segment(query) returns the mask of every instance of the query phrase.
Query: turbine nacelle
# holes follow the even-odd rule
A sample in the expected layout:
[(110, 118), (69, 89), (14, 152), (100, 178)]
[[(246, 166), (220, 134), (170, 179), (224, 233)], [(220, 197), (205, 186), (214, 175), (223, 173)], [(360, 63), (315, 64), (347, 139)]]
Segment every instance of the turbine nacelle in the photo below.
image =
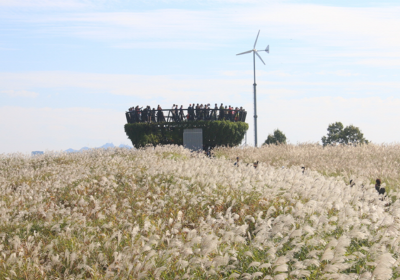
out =
[(269, 53), (269, 45), (268, 45), (265, 50), (257, 50), (260, 51), (264, 51), (268, 53)]

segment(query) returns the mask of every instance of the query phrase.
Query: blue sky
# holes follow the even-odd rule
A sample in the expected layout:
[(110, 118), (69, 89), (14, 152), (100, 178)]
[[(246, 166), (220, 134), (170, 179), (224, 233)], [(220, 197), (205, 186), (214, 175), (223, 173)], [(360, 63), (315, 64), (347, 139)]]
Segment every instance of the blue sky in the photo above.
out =
[(235, 56), (235, 54), (251, 49), (258, 31), (262, 30), (256, 48), (263, 49), (270, 44), (270, 54), (260, 53), (267, 65), (257, 62), (259, 144), (277, 127), (283, 131), (291, 143), (320, 141), (329, 123), (340, 121), (345, 125), (353, 124), (360, 127), (366, 138), (376, 143), (400, 142), (400, 132), (397, 128), (400, 118), (400, 16), (400, 4), (396, 1), (247, 1), (241, 0), (193, 1), (57, 0), (0, 0), (0, 131), (0, 153), (25, 152), (36, 150), (64, 150), (68, 148), (95, 147), (111, 141), (115, 144), (130, 143), (123, 130), (125, 109), (138, 104), (170, 108), (172, 104), (214, 103), (245, 107), (250, 112), (248, 142), (253, 143), (252, 55)]

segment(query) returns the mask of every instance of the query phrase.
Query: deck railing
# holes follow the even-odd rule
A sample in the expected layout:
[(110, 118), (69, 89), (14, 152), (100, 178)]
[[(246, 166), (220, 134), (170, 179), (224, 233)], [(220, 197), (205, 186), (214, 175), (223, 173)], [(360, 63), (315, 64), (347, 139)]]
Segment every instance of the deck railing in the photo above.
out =
[(177, 109), (179, 110), (172, 109), (152, 110), (142, 109), (144, 110), (135, 111), (135, 110), (126, 112), (126, 118), (128, 123), (151, 122), (177, 122), (196, 121), (200, 120), (207, 121), (226, 120), (234, 122), (245, 122), (247, 113), (245, 110), (214, 109)]

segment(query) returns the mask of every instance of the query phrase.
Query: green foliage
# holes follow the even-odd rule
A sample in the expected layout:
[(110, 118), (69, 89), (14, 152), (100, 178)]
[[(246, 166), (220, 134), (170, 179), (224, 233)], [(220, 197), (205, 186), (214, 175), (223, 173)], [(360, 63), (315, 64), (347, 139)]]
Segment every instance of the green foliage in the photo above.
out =
[(328, 145), (337, 144), (368, 144), (369, 141), (365, 139), (359, 128), (352, 125), (348, 126), (344, 128), (343, 124), (341, 122), (337, 122), (329, 125), (327, 130), (328, 130), (327, 136), (323, 136), (321, 140), (324, 146)]
[(248, 124), (244, 122), (216, 121), (190, 121), (192, 122), (172, 123), (141, 123), (125, 124), (125, 132), (135, 148), (143, 147), (149, 144), (155, 146), (159, 144), (174, 144), (183, 145), (183, 131), (187, 128), (203, 128), (203, 146), (212, 148), (216, 146), (236, 146), (241, 143), (248, 128)]
[(343, 133), (343, 129), (344, 127), (342, 123), (341, 122), (337, 122), (329, 125), (327, 131), (328, 129), (328, 134), (327, 136), (323, 136), (321, 140), (322, 140), (324, 146), (331, 144), (340, 143), (341, 134)]
[(265, 141), (263, 145), (270, 144), (286, 144), (286, 137), (284, 133), (278, 129), (276, 129), (273, 135), (271, 134), (269, 134), (267, 139)]

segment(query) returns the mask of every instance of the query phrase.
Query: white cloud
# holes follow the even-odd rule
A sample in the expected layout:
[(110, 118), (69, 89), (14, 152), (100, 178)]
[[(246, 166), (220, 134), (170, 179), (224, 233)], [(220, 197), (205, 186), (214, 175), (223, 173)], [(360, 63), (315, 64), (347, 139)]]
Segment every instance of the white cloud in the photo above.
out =
[[(40, 23), (41, 31), (55, 33), (60, 30), (53, 25), (57, 23), (63, 23), (63, 34), (105, 41), (116, 40), (123, 40), (123, 42), (113, 41), (113, 45), (117, 47), (131, 47), (135, 48), (154, 47), (156, 42), (163, 42), (169, 44), (180, 43), (181, 47), (198, 48), (198, 44), (224, 45), (240, 38), (249, 38), (251, 29), (251, 38), (255, 30), (262, 29), (262, 34), (269, 37), (311, 42), (319, 46), (349, 47), (352, 54), (368, 50), (381, 50), (386, 47), (386, 52), (393, 50), (400, 46), (400, 39), (398, 32), (400, 25), (400, 6), (388, 7), (358, 8), (324, 6), (320, 5), (300, 4), (265, 3), (256, 5), (247, 5), (240, 8), (220, 8), (212, 10), (165, 9), (136, 12), (96, 12), (74, 13), (53, 16), (31, 17), (23, 17), (18, 20), (34, 23)], [(43, 27), (46, 22), (51, 23), (47, 27)], [(160, 49), (164, 46), (159, 44)]]
[[(56, 7), (57, 8), (80, 8), (89, 6), (93, 7), (97, 7), (101, 8), (106, 7), (124, 8), (128, 7), (131, 1), (127, 0), (104, 0), (100, 1), (96, 0), (0, 0), (0, 7), (23, 7), (47, 9)], [(136, 0), (136, 4), (144, 4), (147, 2), (151, 2), (151, 4), (171, 4), (178, 3), (182, 4), (190, 1), (174, 0), (154, 0), (150, 1), (144, 0)], [(265, 1), (255, 0), (219, 0), (216, 2), (229, 3), (247, 4), (252, 3), (265, 3)], [(206, 4), (210, 4), (216, 1), (199, 0), (201, 1), (197, 1), (200, 5)]]
[[(310, 141), (315, 142), (320, 141), (321, 137), (327, 134), (326, 129), (330, 123), (340, 121), (346, 126), (352, 124), (359, 127), (362, 131), (367, 139), (377, 143), (387, 142), (400, 142), (400, 132), (397, 128), (400, 121), (400, 98), (390, 98), (384, 99), (377, 97), (357, 98), (327, 97), (304, 98), (287, 100), (279, 99), (275, 99), (260, 101), (258, 107), (258, 115), (259, 143), (262, 143), (273, 130), (277, 128), (281, 129), (292, 143)], [(250, 143), (253, 143), (253, 122), (251, 117), (250, 119), (251, 127), (249, 135)]]
[(121, 143), (130, 143), (125, 134), (123, 126), (126, 121), (123, 112), (118, 112), (104, 109), (84, 108), (66, 108), (62, 109), (54, 108), (29, 108), (6, 106), (0, 108), (0, 131), (3, 131), (0, 141), (0, 153), (21, 152), (29, 152), (39, 150), (65, 150), (69, 148), (73, 148), (78, 149), (84, 146), (95, 147), (101, 146), (107, 142), (112, 142), (117, 145)]
[(400, 7), (386, 7), (360, 8), (334, 7), (318, 5), (289, 4), (271, 6), (268, 10), (260, 9), (254, 10), (253, 13), (244, 11), (242, 15), (236, 19), (243, 24), (257, 24), (266, 28), (268, 33), (279, 38), (287, 38), (324, 43), (331, 46), (363, 46), (363, 49), (368, 48), (387, 46), (396, 47), (400, 45), (400, 38), (396, 35), (400, 26), (400, 19), (397, 17), (400, 11)]
[(265, 91), (268, 93), (268, 97), (271, 99), (279, 99), (286, 98), (284, 99), (291, 98), (292, 98), (299, 95), (300, 92), (297, 90), (293, 90), (285, 88), (279, 88), (267, 89), (266, 91), (264, 87), (263, 91)]
[(39, 8), (43, 9), (54, 8), (68, 9), (73, 8), (81, 8), (85, 6), (86, 6), (85, 1), (71, 0), (0, 0), (0, 7), (7, 7), (30, 8)]
[(383, 59), (367, 59), (359, 60), (357, 63), (357, 64), (369, 66), (389, 67), (399, 67), (400, 65), (400, 59), (398, 58), (385, 58)]
[[(89, 95), (97, 93), (108, 93), (116, 95), (134, 96), (152, 102), (157, 102), (175, 103), (177, 98), (183, 103), (189, 103), (198, 100), (223, 102), (230, 99), (232, 103), (241, 103), (248, 99), (252, 91), (252, 72), (237, 78), (226, 76), (211, 78), (203, 78), (191, 76), (156, 75), (152, 76), (123, 74), (109, 74), (66, 72), (37, 72), (13, 73), (0, 73), (0, 83), (4, 92), (22, 95), (35, 95), (30, 90), (40, 88), (57, 90), (62, 89), (78, 88)], [(353, 80), (334, 82), (321, 81), (317, 78), (305, 80), (290, 76), (284, 79), (273, 79), (273, 72), (270, 76), (267, 72), (262, 72), (259, 76), (257, 81), (260, 98), (265, 98), (269, 96), (293, 97), (301, 93), (305, 95), (309, 92), (333, 87), (341, 89), (341, 95), (345, 97), (348, 91), (362, 91), (373, 93), (378, 96), (383, 90), (396, 91), (400, 89), (400, 82), (369, 81), (369, 82)], [(22, 88), (26, 90), (15, 91), (14, 88)], [(278, 71), (277, 76), (281, 75)]]
[[(153, 9), (138, 11), (131, 12), (128, 8), (121, 12), (115, 12), (116, 8), (106, 12), (94, 12), (101, 10), (95, 7), (103, 7), (115, 2), (105, 1), (97, 4), (93, 1), (77, 1), (24, 0), (8, 1), (0, 0), (0, 6), (10, 3), (14, 5), (59, 6), (85, 5), (89, 7), (76, 12), (58, 14), (28, 15), (9, 14), (5, 17), (11, 21), (29, 24), (29, 28), (34, 30), (31, 34), (59, 36), (101, 41), (108, 46), (117, 48), (154, 49), (176, 49), (207, 50), (211, 49), (219, 51), (223, 48), (231, 47), (233, 43), (242, 44), (246, 40), (251, 48), (257, 30), (261, 28), (260, 48), (270, 43), (268, 37), (280, 41), (281, 50), (271, 45), (271, 54), (279, 63), (304, 64), (328, 63), (325, 58), (343, 57), (342, 61), (330, 61), (351, 67), (362, 65), (377, 67), (400, 67), (400, 37), (397, 32), (400, 28), (400, 6), (363, 8), (349, 7), (339, 7), (305, 4), (293, 4), (281, 2), (267, 3), (258, 2), (250, 5), (220, 7), (212, 9), (195, 10), (185, 9)], [(335, 73), (340, 76), (349, 76), (355, 73)], [(283, 44), (282, 39), (290, 43)]]
[[(209, 79), (198, 79), (188, 76), (147, 76), (143, 75), (111, 74), (81, 73), (75, 72), (27, 72), (25, 73), (0, 73), (0, 83), (4, 89), (11, 89), (17, 86), (27, 88), (80, 88), (85, 90), (89, 94), (99, 92), (104, 92), (119, 95), (135, 96), (147, 99), (152, 99), (161, 97), (172, 100), (177, 97), (186, 99), (197, 98), (202, 98), (218, 96), (223, 97), (232, 96), (232, 93), (240, 93), (240, 89), (245, 89), (251, 85), (251, 81), (239, 79), (231, 80)], [(188, 97), (189, 93), (191, 97)]]
[(3, 90), (5, 91), (1, 91), (0, 93), (5, 94), (11, 97), (25, 97), (34, 98), (38, 96), (38, 93), (30, 91), (22, 90)]
[[(123, 42), (113, 41), (113, 45), (120, 47), (141, 47), (154, 46), (154, 42), (163, 42), (170, 43), (177, 42), (182, 44), (205, 43), (204, 38), (217, 40), (221, 43), (221, 35), (224, 29), (229, 28), (228, 23), (219, 22), (223, 16), (219, 17), (217, 13), (206, 11), (198, 11), (178, 9), (165, 9), (161, 10), (154, 10), (139, 12), (97, 12), (75, 13), (64, 14), (55, 16), (31, 17), (21, 17), (17, 19), (22, 22), (37, 23), (40, 32), (45, 33), (52, 33), (56, 34), (59, 30), (57, 24), (62, 25), (63, 30), (63, 34), (88, 39), (94, 39), (103, 41), (116, 40), (121, 40)], [(224, 38), (230, 38), (226, 34)], [(45, 24), (50, 22), (50, 26)]]
[(331, 75), (345, 77), (351, 77), (357, 76), (361, 75), (358, 73), (354, 73), (350, 71), (344, 70), (338, 70), (336, 71), (323, 71), (316, 73), (319, 75)]
[(113, 47), (123, 49), (159, 49), (161, 45), (163, 49), (180, 49), (203, 50), (208, 50), (216, 48), (216, 44), (209, 42), (196, 42), (174, 41), (158, 41), (156, 42), (145, 42), (123, 43), (117, 43), (113, 45)]
[[(293, 75), (292, 74), (282, 71), (279, 70), (275, 71), (269, 71), (257, 70), (257, 77), (282, 77), (280, 78), (290, 77)], [(240, 77), (247, 76), (251, 76), (253, 75), (253, 71), (252, 70), (244, 71), (238, 71), (232, 70), (230, 71), (222, 71), (221, 74), (223, 76), (231, 77), (235, 77), (242, 76)]]

